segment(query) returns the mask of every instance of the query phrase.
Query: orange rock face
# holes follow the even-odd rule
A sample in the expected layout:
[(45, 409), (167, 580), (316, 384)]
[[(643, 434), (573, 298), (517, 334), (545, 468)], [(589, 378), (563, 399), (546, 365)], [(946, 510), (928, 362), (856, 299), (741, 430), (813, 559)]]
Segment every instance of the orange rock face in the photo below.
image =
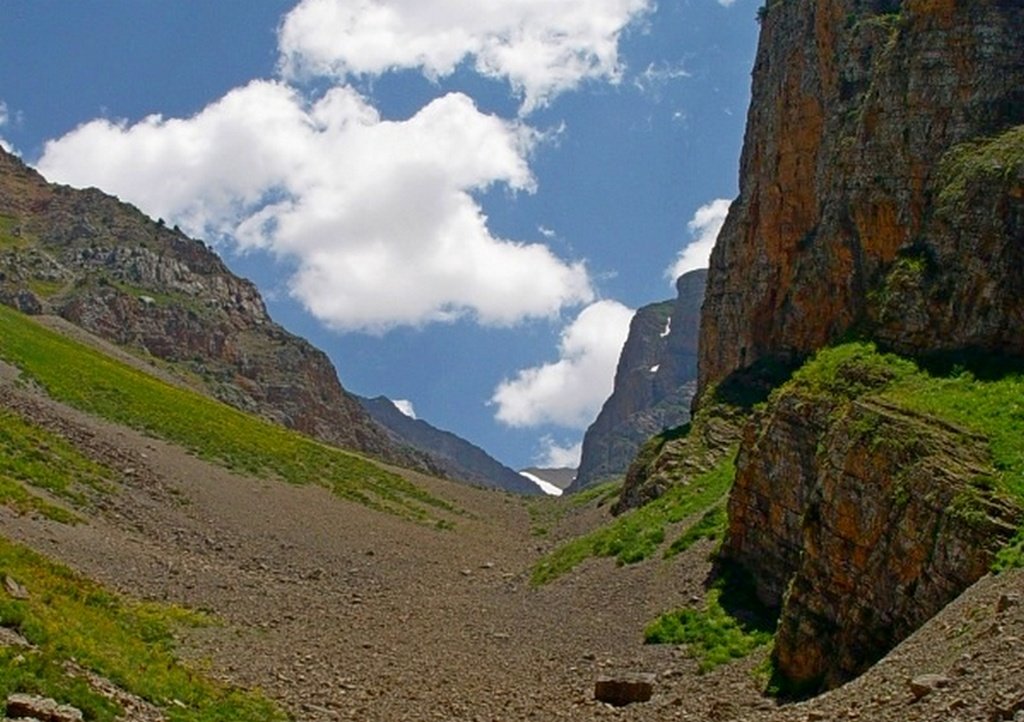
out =
[[(779, 366), (792, 365), (853, 330), (903, 354), (1024, 356), (1024, 3), (1002, 0), (779, 0), (766, 4), (741, 167), (740, 188), (711, 258), (700, 334), (699, 393), (755, 382)], [(774, 651), (777, 670), (798, 688), (831, 687), (862, 671), (987, 571), (993, 554), (1018, 528), (1022, 510), (975, 488), (991, 467), (986, 444), (965, 432), (870, 399), (841, 400), (785, 388), (747, 423), (740, 446), (723, 555), (750, 571), (760, 598), (782, 610)]]
[(797, 688), (832, 687), (861, 672), (986, 573), (996, 551), (1012, 536), (1023, 514), (1012, 502), (974, 486), (974, 479), (993, 473), (986, 442), (938, 421), (872, 400), (838, 401), (789, 390), (747, 426), (737, 465), (737, 477), (729, 503), (729, 531), (723, 549), (725, 556), (750, 570), (761, 600), (782, 610), (774, 650), (776, 669)]
[[(732, 207), (711, 260), (701, 331), (700, 390), (764, 359), (792, 362), (847, 332), (854, 325), (880, 328), (877, 338), (910, 353), (977, 348), (1024, 355), (1024, 334), (1005, 332), (1024, 315), (1024, 289), (1011, 266), (1012, 247), (1024, 234), (1020, 167), (1009, 157), (1002, 176), (1019, 179), (978, 194), (985, 211), (976, 214), (969, 203), (951, 211), (940, 203), (949, 181), (942, 161), (957, 144), (998, 135), (1024, 123), (1024, 4), (995, 1), (913, 0), (902, 3), (879, 0), (790, 0), (768, 4), (754, 74), (753, 94), (741, 164), (740, 195)], [(903, 326), (872, 292), (883, 287), (894, 265), (905, 255), (938, 261), (929, 278), (899, 303), (916, 308), (912, 323)], [(970, 268), (972, 278), (960, 278), (962, 261), (977, 251), (977, 216), (983, 216), (982, 229), (992, 264)], [(952, 309), (947, 298), (952, 283), (970, 289)]]

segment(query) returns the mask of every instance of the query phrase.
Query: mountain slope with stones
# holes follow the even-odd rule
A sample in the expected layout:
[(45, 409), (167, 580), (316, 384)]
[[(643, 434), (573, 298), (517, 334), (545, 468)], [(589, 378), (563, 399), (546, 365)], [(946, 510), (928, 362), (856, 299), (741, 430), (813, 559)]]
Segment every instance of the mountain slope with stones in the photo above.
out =
[[(73, 443), (88, 456), (129, 474), (87, 515), (87, 523), (70, 526), (0, 508), (2, 536), (24, 543), (132, 597), (174, 602), (214, 613), (222, 624), (184, 631), (184, 655), (230, 683), (262, 688), (301, 721), (335, 720), (676, 719), (804, 720), (846, 718), (868, 704), (873, 720), (1011, 719), (1024, 700), (1019, 684), (1024, 665), (1019, 645), (1024, 632), (1021, 572), (985, 579), (852, 686), (800, 705), (786, 706), (763, 696), (764, 678), (757, 673), (763, 654), (702, 674), (683, 648), (642, 644), (642, 628), (658, 613), (680, 604), (699, 604), (706, 593), (710, 546), (705, 542), (670, 561), (655, 559), (622, 569), (609, 561), (592, 561), (546, 587), (529, 586), (530, 565), (553, 544), (609, 518), (605, 508), (565, 506), (567, 499), (525, 500), (406, 472), (408, 477), (461, 508), (448, 531), (413, 523), (342, 500), (315, 486), (301, 487), (242, 476), (200, 460), (165, 442), (69, 408), (18, 382), (16, 369), (0, 367), (1, 406)], [(592, 698), (597, 679), (635, 673), (654, 675), (654, 697), (648, 702), (614, 710)], [(561, 521), (545, 539), (532, 536), (530, 507), (535, 503), (561, 509)]]

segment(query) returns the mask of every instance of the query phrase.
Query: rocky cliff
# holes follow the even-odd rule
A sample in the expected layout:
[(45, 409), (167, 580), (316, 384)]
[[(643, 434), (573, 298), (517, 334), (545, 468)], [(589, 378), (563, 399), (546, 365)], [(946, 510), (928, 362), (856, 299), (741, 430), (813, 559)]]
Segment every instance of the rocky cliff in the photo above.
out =
[[(858, 674), (986, 573), (1024, 523), (1024, 430), (1016, 417), (1024, 376), (1024, 32), (1024, 4), (1016, 0), (770, 0), (760, 13), (762, 28), (740, 173), (740, 188), (711, 258), (700, 332), (698, 410), (690, 434), (657, 445), (657, 455), (632, 469), (619, 505), (636, 505), (689, 478), (709, 451), (708, 424), (724, 406), (745, 410), (721, 561), (745, 568), (761, 600), (781, 610), (772, 660), (782, 686), (805, 692), (837, 685)], [(836, 345), (845, 338), (862, 338), (903, 356), (880, 354), (873, 345)]]
[[(740, 187), (712, 258), (700, 338), (699, 384), (709, 398), (758, 367), (793, 368), (815, 350), (851, 334), (873, 339), (906, 355), (983, 359), (1019, 370), (1024, 341), (1024, 6), (1018, 2), (777, 0), (764, 7), (751, 108), (741, 162)], [(855, 363), (840, 369), (832, 384), (810, 390), (798, 380), (777, 391), (744, 428), (723, 555), (751, 571), (761, 599), (782, 609), (773, 657), (780, 678), (800, 689), (834, 686), (859, 673), (979, 578), (1022, 521), (1014, 471), (991, 457), (999, 443), (980, 418), (952, 424), (940, 413), (870, 390), (890, 381), (877, 365)], [(939, 384), (926, 391), (942, 397), (947, 388)]]
[(361, 451), (400, 463), (422, 465), (418, 456), (397, 448), (340, 384), (334, 368), (324, 353), (271, 321), (255, 285), (232, 274), (207, 246), (142, 215), (137, 209), (95, 189), (79, 190), (50, 184), (15, 157), (0, 150), (0, 301), (29, 313), (56, 314), (101, 337), (185, 372), (185, 379), (235, 407), (254, 412), (332, 444)]
[[(870, 338), (905, 355), (994, 361), (1019, 373), (1024, 347), (1024, 39), (1024, 5), (1019, 2), (777, 0), (765, 6), (741, 171), (741, 186), (712, 257), (701, 331), (699, 385), (708, 398), (765, 368), (793, 368), (813, 352), (849, 335)], [(914, 393), (942, 400), (954, 381), (917, 382), (904, 396), (887, 391), (891, 371), (865, 356), (832, 367), (829, 385), (803, 383), (830, 362), (808, 365), (749, 419), (741, 442), (723, 555), (750, 571), (761, 599), (782, 609), (773, 657), (781, 679), (798, 690), (834, 686), (859, 673), (988, 571), (996, 552), (1011, 539), (1022, 520), (1016, 467), (992, 456), (1001, 445), (998, 427), (954, 411), (985, 402), (961, 399), (949, 409), (916, 403)], [(982, 395), (1007, 393), (994, 385)]]
[[(952, 403), (949, 411), (925, 408), (914, 402), (913, 394), (942, 394), (942, 381), (912, 370), (912, 365), (855, 345), (831, 350), (801, 369), (745, 427), (729, 507), (729, 529), (722, 553), (751, 572), (761, 601), (782, 610), (774, 651), (777, 669), (794, 688), (810, 690), (837, 685), (866, 669), (988, 571), (997, 552), (1009, 542), (1024, 519), (1023, 499), (1010, 491), (1017, 469), (1006, 475), (1005, 463), (993, 460), (993, 448), (1001, 442), (990, 433), (979, 433), (966, 426)], [(960, 381), (968, 398), (984, 386)]]
[(631, 323), (629, 333), (618, 363), (613, 392), (584, 436), (580, 467), (570, 491), (578, 490), (599, 482), (621, 477), (645, 441), (669, 428), (686, 423), (690, 419), (689, 410), (696, 388), (698, 330), (707, 272), (702, 269), (689, 272), (677, 279), (677, 300), (648, 305), (638, 310)]
[(410, 447), (426, 455), (438, 470), (450, 478), (480, 486), (497, 488), (522, 494), (541, 494), (539, 487), (514, 470), (504, 465), (470, 442), (450, 432), (439, 429), (421, 419), (411, 418), (400, 411), (393, 402), (385, 397), (378, 397), (371, 399), (356, 397), (373, 420), (390, 433), (397, 444)]
[(770, 0), (761, 12), (762, 26), (740, 174), (740, 195), (731, 209), (712, 256), (701, 334), (700, 388), (705, 388), (758, 361), (795, 362), (855, 327), (871, 327), (880, 338), (904, 352), (919, 353), (967, 348), (1024, 355), (1024, 193), (1024, 52), (1022, 48), (1024, 5), (1014, 0)]

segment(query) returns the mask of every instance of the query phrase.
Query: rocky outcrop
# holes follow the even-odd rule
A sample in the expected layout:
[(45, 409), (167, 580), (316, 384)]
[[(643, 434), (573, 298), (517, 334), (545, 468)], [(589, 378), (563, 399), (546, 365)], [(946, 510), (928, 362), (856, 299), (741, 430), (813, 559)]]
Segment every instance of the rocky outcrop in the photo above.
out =
[(54, 313), (105, 339), (172, 365), (214, 396), (234, 406), (264, 416), (326, 442), (408, 465), (422, 465), (419, 456), (396, 446), (342, 387), (326, 354), (272, 322), (255, 285), (232, 274), (214, 252), (203, 244), (142, 215), (137, 209), (95, 189), (79, 190), (49, 184), (15, 157), (0, 150), (0, 301), (30, 313)]
[(700, 387), (705, 390), (734, 372), (764, 359), (792, 363), (856, 327), (875, 329), (877, 337), (908, 353), (969, 349), (1024, 355), (1024, 272), (1024, 48), (1024, 4), (1002, 0), (904, 0), (769, 0), (764, 10), (740, 175), (740, 190), (712, 255), (701, 333)]
[[(1012, 538), (1024, 515), (1019, 503), (998, 490), (988, 439), (933, 417), (918, 414), (871, 392), (850, 400), (838, 394), (821, 394), (790, 384), (747, 424), (737, 460), (737, 474), (728, 505), (729, 527), (722, 554), (750, 571), (762, 602), (782, 610), (773, 653), (777, 671), (795, 690), (810, 691), (835, 686), (864, 671), (988, 571), (996, 552)], [(848, 373), (859, 374), (854, 364)]]
[(743, 409), (726, 404), (705, 404), (691, 423), (662, 432), (645, 443), (627, 470), (624, 483), (618, 499), (612, 508), (613, 513), (618, 514), (644, 505), (660, 497), (673, 486), (685, 484), (717, 466), (726, 456), (733, 453), (740, 438), (745, 413)]
[(80, 722), (84, 719), (83, 714), (80, 710), (69, 705), (58, 704), (55, 700), (36, 695), (15, 693), (8, 695), (6, 703), (6, 713), (8, 717), (17, 720), (29, 720), (37, 722)]
[(769, 396), (766, 392), (816, 351), (853, 334), (909, 356), (1021, 365), (1024, 350), (1024, 133), (1024, 3), (1001, 0), (769, 0), (760, 13), (762, 25), (740, 173), (740, 187), (711, 258), (700, 336), (699, 407), (714, 406), (727, 396), (755, 410), (740, 443), (724, 556), (749, 570), (762, 600), (782, 609), (773, 657), (781, 677), (799, 689), (830, 687), (855, 676), (978, 579), (1022, 522), (1021, 506), (990, 456), (991, 441), (870, 389), (885, 379), (847, 378), (845, 387), (824, 392), (793, 382)]
[(696, 386), (699, 319), (707, 272), (702, 268), (685, 274), (677, 280), (677, 300), (647, 305), (638, 310), (631, 323), (629, 333), (618, 363), (613, 392), (584, 436), (580, 464), (576, 479), (569, 491), (575, 491), (600, 482), (621, 477), (645, 440), (667, 429), (686, 423)]
[(453, 433), (439, 429), (420, 419), (411, 418), (400, 411), (393, 402), (385, 397), (369, 399), (356, 396), (358, 400), (374, 421), (390, 433), (397, 443), (418, 450), (428, 457), (441, 474), (452, 479), (476, 485), (501, 489), (522, 494), (541, 494), (538, 486), (510, 468), (503, 465), (480, 448)]

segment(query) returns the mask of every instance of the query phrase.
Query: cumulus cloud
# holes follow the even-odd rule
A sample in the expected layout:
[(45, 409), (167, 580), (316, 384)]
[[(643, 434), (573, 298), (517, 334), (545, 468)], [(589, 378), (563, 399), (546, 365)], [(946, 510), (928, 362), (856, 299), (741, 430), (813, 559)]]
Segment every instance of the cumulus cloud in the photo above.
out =
[(403, 414), (412, 419), (418, 419), (411, 401), (403, 399), (399, 399), (397, 400), (392, 400), (393, 405)]
[(527, 161), (540, 136), (525, 125), (480, 112), (469, 97), (455, 92), (436, 99), (407, 120), (387, 121), (354, 89), (339, 85), (311, 103), (285, 82), (259, 80), (232, 91), (191, 118), (169, 120), (155, 114), (133, 125), (96, 119), (47, 144), (37, 167), (52, 180), (81, 187), (95, 185), (133, 203), (151, 215), (174, 221), (193, 235), (231, 238), (242, 250), (260, 248), (294, 261), (297, 270), (289, 282), (290, 291), (314, 316), (335, 329), (381, 332), (397, 325), (417, 325), (469, 316), (482, 324), (509, 325), (531, 317), (551, 317), (565, 307), (590, 302), (594, 295), (585, 265), (558, 259), (546, 245), (494, 237), (473, 193), (501, 183), (514, 192), (532, 192), (535, 184)]
[(634, 311), (615, 301), (603, 300), (587, 306), (561, 334), (558, 361), (519, 371), (514, 378), (502, 381), (494, 391), (491, 403), (497, 406), (496, 418), (504, 424), (514, 427), (529, 427), (550, 423), (570, 428), (583, 429), (591, 423), (612, 390), (615, 371)]
[(557, 443), (553, 437), (546, 435), (540, 439), (541, 450), (535, 461), (536, 465), (542, 468), (567, 468), (574, 469), (579, 466), (582, 450), (582, 441), (565, 445)]
[(691, 270), (708, 267), (710, 255), (727, 215), (731, 201), (727, 199), (717, 199), (700, 207), (687, 225), (691, 240), (679, 254), (675, 262), (666, 271), (665, 275), (673, 282), (680, 276)]
[[(2, 129), (9, 124), (9, 115), (7, 106), (4, 101), (0, 100), (0, 129)], [(8, 152), (13, 152), (13, 148), (10, 144), (4, 137), (0, 136), (0, 148)]]
[(324, 76), (339, 78), (381, 74), (394, 69), (418, 69), (431, 78), (449, 75), (466, 60), (482, 75), (507, 80), (523, 98), (524, 114), (547, 103), (553, 96), (576, 87), (586, 79), (619, 80), (622, 71), (618, 55), (618, 39), (625, 27), (652, 9), (654, 0), (503, 0), (499, 2), (468, 2), (464, 0), (304, 0), (286, 16), (279, 30), (280, 66), (285, 77)]

